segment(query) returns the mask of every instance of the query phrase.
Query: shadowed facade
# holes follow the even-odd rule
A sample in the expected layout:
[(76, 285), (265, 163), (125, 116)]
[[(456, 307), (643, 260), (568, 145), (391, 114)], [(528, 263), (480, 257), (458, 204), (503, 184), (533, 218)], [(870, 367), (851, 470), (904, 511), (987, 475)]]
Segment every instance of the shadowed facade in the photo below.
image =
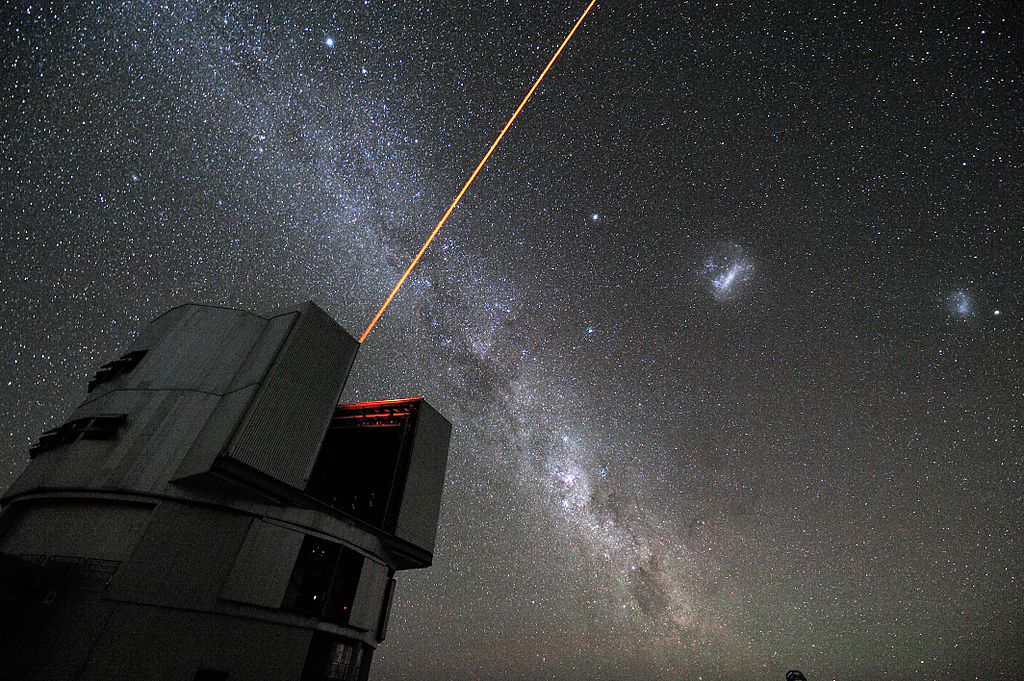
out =
[(426, 567), (432, 560), (451, 425), (421, 398), (337, 405), (359, 344), (313, 303), (264, 315), (192, 304), (176, 308), (153, 320), (125, 355), (101, 367), (89, 384), (89, 394), (66, 423), (42, 435), (30, 451), (31, 463), (0, 500), (0, 679), (151, 679), (211, 681), (229, 679), (366, 680), (373, 651), (385, 637), (396, 571)]

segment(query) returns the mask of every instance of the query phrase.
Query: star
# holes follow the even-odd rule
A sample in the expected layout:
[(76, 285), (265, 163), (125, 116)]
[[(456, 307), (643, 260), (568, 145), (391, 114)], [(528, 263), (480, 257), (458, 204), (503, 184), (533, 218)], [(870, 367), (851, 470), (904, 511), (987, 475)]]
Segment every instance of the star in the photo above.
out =
[[(597, 3), (354, 363), (345, 400), (423, 394), (454, 426), (434, 567), (397, 577), (402, 601), (370, 676), (393, 679), (537, 678), (539, 653), (573, 679), (776, 678), (798, 663), (812, 681), (839, 675), (914, 679), (926, 649), (949, 667), (935, 678), (1019, 678), (1018, 625), (1024, 593), (1014, 528), (1024, 525), (1019, 489), (1021, 293), (1019, 203), (1024, 167), (1012, 154), (1023, 91), (1010, 13), (978, 3), (893, 10), (852, 2), (841, 12), (748, 2), (744, 12), (717, 12), (688, 39), (705, 11), (692, 1), (655, 13), (635, 3)], [(264, 313), (311, 298), (356, 334), (372, 317), (466, 176), (574, 20), (575, 8), (513, 0), (485, 3), (239, 3), (227, 0), (193, 11), (168, 3), (97, 3), (87, 12), (45, 12), (36, 1), (11, 17), (0, 191), (0, 286), (2, 366), (0, 489), (23, 468), (29, 444), (73, 409), (84, 375), (116, 357), (148, 320), (183, 302), (218, 304)], [(824, 632), (842, 632), (842, 644), (823, 654)]]

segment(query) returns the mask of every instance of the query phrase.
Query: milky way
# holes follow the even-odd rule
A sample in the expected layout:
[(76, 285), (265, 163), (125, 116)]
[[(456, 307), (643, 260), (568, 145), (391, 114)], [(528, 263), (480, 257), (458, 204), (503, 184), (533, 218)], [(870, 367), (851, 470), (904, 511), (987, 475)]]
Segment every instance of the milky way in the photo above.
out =
[[(1020, 529), (1023, 525), (1021, 232), (1024, 167), (1019, 19), (987, 7), (777, 3), (598, 3), (362, 350), (343, 399), (426, 396), (455, 426), (434, 566), (400, 576), (388, 639), (375, 654), (371, 679), (777, 679), (797, 667), (811, 679), (1019, 679), (1024, 663)], [(4, 123), (0, 133), (0, 403), (3, 486), (19, 472), (37, 435), (62, 421), (97, 367), (117, 356), (146, 321), (184, 301), (265, 311), (311, 297), (358, 336), (582, 8), (551, 1), (366, 2), (277, 6), (245, 2), (16, 4), (4, 16)]]

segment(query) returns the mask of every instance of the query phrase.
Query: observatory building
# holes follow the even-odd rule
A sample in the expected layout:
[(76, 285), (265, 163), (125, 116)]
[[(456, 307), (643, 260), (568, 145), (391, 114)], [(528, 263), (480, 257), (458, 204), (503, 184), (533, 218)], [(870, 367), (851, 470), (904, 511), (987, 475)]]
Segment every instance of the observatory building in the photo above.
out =
[(43, 434), (30, 451), (31, 463), (0, 500), (0, 679), (86, 680), (137, 679), (176, 681), (366, 680), (373, 650), (384, 640), (397, 571), (425, 567), (432, 561), (451, 425), (421, 398), (337, 405), (359, 344), (315, 304), (307, 303), (263, 316), (236, 310), (196, 305), (177, 307), (152, 321), (125, 355), (102, 366), (89, 383), (87, 397), (66, 423)]

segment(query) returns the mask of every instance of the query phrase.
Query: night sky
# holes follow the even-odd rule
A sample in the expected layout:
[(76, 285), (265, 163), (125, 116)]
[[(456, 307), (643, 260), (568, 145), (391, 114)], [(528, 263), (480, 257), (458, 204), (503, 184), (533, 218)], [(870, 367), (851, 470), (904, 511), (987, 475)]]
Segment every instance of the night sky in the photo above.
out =
[[(389, 635), (374, 657), (371, 680), (769, 680), (798, 667), (811, 679), (1024, 680), (1024, 415), (1024, 207), (1024, 34), (1015, 3), (600, 1), (579, 30), (357, 358), (344, 400), (424, 396), (455, 424), (434, 567), (401, 575)], [(583, 8), (586, 1), (498, 0), (399, 2), (361, 0), (325, 5), (261, 2), (12, 4), (3, 14), (0, 140), (0, 488), (14, 480), (38, 434), (67, 417), (97, 366), (117, 357), (147, 321), (178, 303), (197, 302), (262, 311), (312, 298), (357, 337)]]

